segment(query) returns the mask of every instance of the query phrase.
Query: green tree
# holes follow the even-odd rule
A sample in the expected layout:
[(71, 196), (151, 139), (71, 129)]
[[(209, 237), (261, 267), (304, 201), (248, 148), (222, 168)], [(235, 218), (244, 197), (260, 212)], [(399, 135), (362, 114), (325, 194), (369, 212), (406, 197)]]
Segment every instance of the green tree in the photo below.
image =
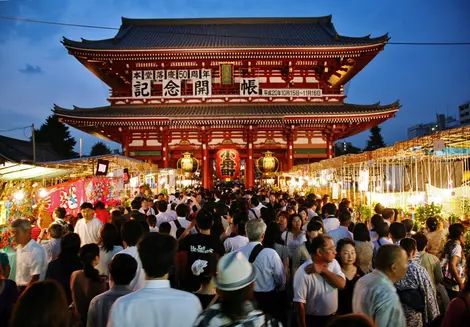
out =
[(364, 151), (371, 151), (384, 147), (386, 147), (382, 134), (381, 135), (381, 130), (379, 126), (375, 126), (370, 129), (371, 134), (367, 143), (367, 145)]
[(97, 141), (93, 146), (90, 153), (90, 156), (94, 156), (110, 154), (111, 152), (110, 148), (103, 143), (102, 141)]
[(356, 147), (349, 142), (336, 142), (334, 149), (335, 154), (335, 158), (336, 157), (347, 154), (358, 154), (362, 152), (362, 150), (360, 148)]
[(78, 156), (76, 152), (73, 149), (76, 144), (76, 140), (71, 136), (68, 126), (63, 123), (59, 121), (58, 117), (54, 115), (50, 115), (46, 120), (41, 126), (38, 130), (35, 130), (35, 141), (38, 143), (45, 143), (50, 145), (52, 150), (62, 157), (67, 158), (73, 158)]

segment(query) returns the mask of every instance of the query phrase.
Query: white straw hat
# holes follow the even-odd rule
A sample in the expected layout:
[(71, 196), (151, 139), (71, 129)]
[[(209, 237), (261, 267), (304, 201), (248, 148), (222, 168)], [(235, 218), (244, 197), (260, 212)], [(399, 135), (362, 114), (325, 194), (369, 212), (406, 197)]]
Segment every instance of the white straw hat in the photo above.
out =
[(256, 278), (256, 274), (252, 265), (241, 252), (230, 252), (222, 257), (219, 261), (218, 266), (218, 273), (215, 279), (215, 283), (217, 288), (224, 291), (233, 291), (241, 289), (252, 283)]

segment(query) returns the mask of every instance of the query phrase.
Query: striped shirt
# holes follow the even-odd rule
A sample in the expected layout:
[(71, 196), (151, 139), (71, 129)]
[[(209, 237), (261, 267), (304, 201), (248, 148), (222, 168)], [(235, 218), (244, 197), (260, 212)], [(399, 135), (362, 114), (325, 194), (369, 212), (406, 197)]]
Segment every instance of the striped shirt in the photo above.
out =
[(282, 324), (272, 317), (266, 315), (261, 311), (255, 310), (251, 302), (246, 301), (244, 311), (247, 312), (246, 317), (235, 321), (228, 317), (222, 313), (220, 304), (216, 304), (205, 310), (196, 320), (194, 327), (219, 327), (223, 326), (238, 327), (282, 327)]

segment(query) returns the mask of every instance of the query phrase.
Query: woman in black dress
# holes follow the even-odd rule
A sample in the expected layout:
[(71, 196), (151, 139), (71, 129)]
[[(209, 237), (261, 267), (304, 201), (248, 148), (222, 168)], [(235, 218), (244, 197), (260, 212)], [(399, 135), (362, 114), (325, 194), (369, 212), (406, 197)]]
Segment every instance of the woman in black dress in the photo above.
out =
[(352, 300), (354, 288), (356, 283), (364, 274), (355, 264), (356, 260), (356, 256), (355, 245), (354, 241), (350, 239), (341, 239), (337, 244), (337, 260), (341, 266), (342, 270), (346, 277), (346, 287), (338, 292), (338, 314), (348, 314), (352, 313)]

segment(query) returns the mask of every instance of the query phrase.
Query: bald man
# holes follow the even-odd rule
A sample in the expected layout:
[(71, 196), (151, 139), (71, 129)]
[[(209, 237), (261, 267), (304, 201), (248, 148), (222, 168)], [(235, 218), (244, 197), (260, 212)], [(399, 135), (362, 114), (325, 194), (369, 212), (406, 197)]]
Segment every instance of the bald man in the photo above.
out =
[(388, 244), (381, 246), (377, 253), (376, 260), (376, 269), (371, 273), (359, 279), (354, 289), (353, 298), (353, 312), (366, 315), (372, 318), (377, 326), (384, 327), (406, 327), (406, 321), (403, 309), (395, 287), (394, 283), (403, 279), (407, 271), (408, 259), (407, 252), (397, 245)]

